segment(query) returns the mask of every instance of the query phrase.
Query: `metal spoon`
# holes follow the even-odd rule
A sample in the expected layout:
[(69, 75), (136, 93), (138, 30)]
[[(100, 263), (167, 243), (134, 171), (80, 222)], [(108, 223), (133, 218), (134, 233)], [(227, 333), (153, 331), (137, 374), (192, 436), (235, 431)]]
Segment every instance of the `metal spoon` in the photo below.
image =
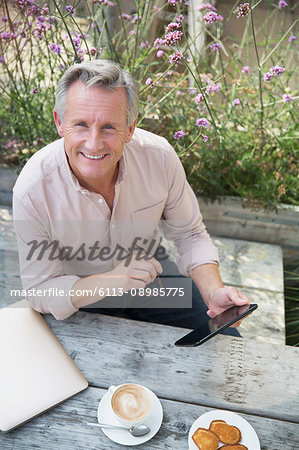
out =
[(151, 431), (150, 428), (143, 424), (133, 426), (129, 428), (121, 426), (99, 423), (87, 423), (88, 426), (92, 426), (97, 427), (111, 429), (120, 429), (129, 431), (133, 436), (138, 437), (143, 436), (147, 434)]

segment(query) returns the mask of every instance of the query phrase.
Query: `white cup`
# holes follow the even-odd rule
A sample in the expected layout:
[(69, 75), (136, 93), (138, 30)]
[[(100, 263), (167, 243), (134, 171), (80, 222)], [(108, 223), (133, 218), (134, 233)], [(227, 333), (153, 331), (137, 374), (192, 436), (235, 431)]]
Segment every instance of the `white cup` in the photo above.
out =
[(133, 383), (126, 383), (118, 386), (110, 386), (108, 390), (110, 394), (110, 406), (114, 415), (120, 423), (126, 426), (133, 426), (144, 422), (149, 416), (152, 410), (152, 398), (150, 390), (149, 390), (143, 386)]

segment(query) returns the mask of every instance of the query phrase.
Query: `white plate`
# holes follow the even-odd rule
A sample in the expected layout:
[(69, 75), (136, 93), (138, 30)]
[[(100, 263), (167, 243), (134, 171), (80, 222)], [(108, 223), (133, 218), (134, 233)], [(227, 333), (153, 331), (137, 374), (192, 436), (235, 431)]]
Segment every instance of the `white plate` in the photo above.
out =
[[(210, 424), (213, 420), (225, 420), (227, 424), (237, 426), (241, 432), (242, 438), (240, 444), (247, 446), (249, 450), (260, 450), (260, 443), (257, 434), (253, 428), (244, 418), (237, 414), (229, 411), (219, 410), (213, 410), (202, 415), (194, 422), (190, 429), (189, 434), (188, 440), (189, 450), (198, 450), (198, 448), (193, 441), (192, 436), (196, 430), (200, 427), (208, 429)], [(224, 444), (219, 443), (219, 448), (223, 446)]]
[[(111, 440), (119, 444), (130, 446), (138, 445), (146, 442), (152, 438), (158, 431), (162, 423), (163, 416), (163, 412), (161, 404), (158, 398), (152, 391), (147, 388), (144, 388), (152, 395), (152, 403), (153, 407), (150, 416), (143, 422), (152, 430), (147, 435), (139, 437), (135, 437), (125, 430), (118, 430), (102, 429), (103, 433)], [(115, 425), (121, 425), (118, 420), (114, 416), (110, 406), (110, 393), (107, 392), (102, 398), (99, 404), (97, 416), (99, 422)]]

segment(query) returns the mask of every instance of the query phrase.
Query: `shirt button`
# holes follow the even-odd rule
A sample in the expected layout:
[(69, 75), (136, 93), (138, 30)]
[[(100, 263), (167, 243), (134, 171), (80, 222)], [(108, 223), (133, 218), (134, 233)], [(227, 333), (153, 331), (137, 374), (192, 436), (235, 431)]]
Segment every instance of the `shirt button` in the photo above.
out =
[(113, 230), (115, 228), (115, 224), (112, 224), (111, 227)]
[(87, 193), (88, 192), (84, 190), (80, 190), (81, 194), (86, 195)]
[(103, 203), (103, 199), (101, 198), (99, 198), (98, 201), (98, 203), (101, 203), (99, 204)]

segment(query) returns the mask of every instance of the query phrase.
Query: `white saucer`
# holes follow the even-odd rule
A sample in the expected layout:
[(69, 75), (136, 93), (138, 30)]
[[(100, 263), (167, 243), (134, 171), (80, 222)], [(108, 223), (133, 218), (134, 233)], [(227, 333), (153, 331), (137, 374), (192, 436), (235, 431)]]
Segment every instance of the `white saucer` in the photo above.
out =
[[(192, 436), (199, 427), (206, 428), (208, 429), (211, 421), (219, 419), (220, 420), (224, 420), (230, 425), (236, 426), (240, 429), (242, 436), (240, 443), (247, 447), (250, 450), (260, 450), (260, 443), (257, 434), (253, 428), (244, 418), (237, 414), (229, 411), (219, 410), (213, 410), (202, 415), (194, 422), (190, 429), (189, 434), (188, 440), (189, 450), (198, 450), (198, 448), (193, 441)], [(219, 448), (221, 448), (224, 444), (219, 443)]]
[[(118, 430), (102, 429), (103, 433), (111, 440), (119, 444), (130, 446), (138, 445), (146, 442), (152, 438), (158, 431), (162, 423), (163, 415), (162, 405), (156, 395), (152, 391), (147, 388), (144, 388), (152, 395), (152, 411), (149, 417), (143, 423), (149, 427), (151, 431), (146, 436), (136, 437), (132, 436), (127, 430)], [(115, 425), (121, 425), (119, 421), (114, 416), (110, 406), (110, 397), (111, 395), (108, 391), (102, 398), (99, 404), (97, 413), (98, 421), (104, 423)]]

